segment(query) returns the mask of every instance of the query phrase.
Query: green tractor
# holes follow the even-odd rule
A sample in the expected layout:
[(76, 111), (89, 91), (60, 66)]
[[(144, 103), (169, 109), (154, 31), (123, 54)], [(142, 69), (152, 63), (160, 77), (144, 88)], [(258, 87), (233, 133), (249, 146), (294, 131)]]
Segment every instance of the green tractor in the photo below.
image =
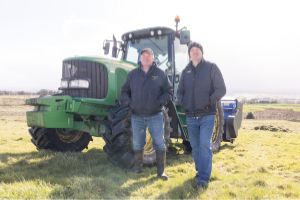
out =
[[(137, 67), (141, 50), (147, 46), (154, 51), (156, 64), (164, 70), (173, 85), (173, 99), (163, 109), (165, 128), (166, 145), (170, 144), (172, 138), (181, 138), (187, 151), (191, 151), (186, 124), (186, 117), (182, 108), (176, 104), (176, 94), (181, 71), (185, 67), (189, 60), (187, 51), (190, 40), (190, 32), (185, 28), (177, 29), (179, 20), (176, 19), (176, 31), (166, 27), (154, 27), (128, 32), (122, 35), (122, 41), (117, 41), (114, 36), (112, 40), (105, 40), (103, 44), (105, 57), (73, 57), (63, 60), (61, 84), (59, 88), (60, 93), (50, 96), (45, 96), (26, 100), (26, 104), (34, 106), (33, 110), (26, 113), (29, 132), (32, 137), (32, 142), (38, 150), (45, 149), (56, 151), (81, 151), (87, 147), (93, 136), (103, 138), (105, 142), (104, 150), (111, 161), (121, 166), (129, 168), (133, 165), (132, 136), (130, 124), (130, 109), (119, 104), (121, 88), (126, 79), (128, 72)], [(214, 152), (219, 150), (221, 141), (233, 142), (238, 134), (242, 118), (242, 104), (236, 100), (217, 102), (217, 114), (215, 120), (215, 126), (212, 141)], [(155, 163), (155, 153), (150, 135), (148, 132), (145, 147), (144, 164), (151, 165)], [(110, 51), (113, 58), (107, 58)]]

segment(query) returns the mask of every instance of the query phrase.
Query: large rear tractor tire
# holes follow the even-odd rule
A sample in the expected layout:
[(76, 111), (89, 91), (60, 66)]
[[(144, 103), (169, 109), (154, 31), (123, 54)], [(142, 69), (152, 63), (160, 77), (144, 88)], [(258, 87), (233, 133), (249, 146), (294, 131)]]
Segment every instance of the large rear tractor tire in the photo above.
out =
[[(129, 169), (133, 166), (134, 162), (134, 156), (132, 146), (132, 138), (131, 119), (131, 115), (129, 107), (121, 107), (120, 105), (116, 105), (110, 112), (108, 116), (108, 122), (110, 129), (103, 136), (105, 143), (104, 150), (108, 156), (109, 160), (115, 164), (121, 167)], [(154, 165), (156, 161), (156, 153), (153, 147), (152, 140), (150, 134), (148, 130), (146, 130), (146, 143), (144, 149), (143, 165), (148, 166)], [(164, 116), (164, 135), (167, 148), (170, 142), (170, 134), (171, 130), (170, 123), (171, 120), (168, 115), (168, 110), (164, 108), (162, 112)]]
[(31, 142), (36, 146), (38, 150), (45, 149), (51, 150), (54, 151), (67, 152), (65, 151), (79, 152), (88, 147), (89, 142), (93, 140), (89, 133), (73, 130), (57, 129), (41, 128), (37, 127), (33, 127), (29, 129), (29, 133), (30, 133), (32, 137)]
[[(211, 144), (212, 148), (212, 150), (214, 153), (219, 151), (220, 149), (221, 143), (223, 139), (223, 135), (224, 129), (223, 131), (224, 119), (224, 115), (221, 104), (221, 100), (216, 103), (216, 111), (214, 127), (213, 131)], [(183, 142), (184, 148), (186, 153), (190, 153), (192, 152), (192, 148), (189, 141), (188, 140), (184, 140)]]
[(216, 113), (214, 127), (212, 138), (212, 151), (214, 152), (218, 152), (220, 149), (221, 143), (223, 139), (223, 135), (224, 129), (223, 131), (224, 119), (224, 115), (223, 110), (221, 105), (221, 101), (218, 101), (216, 105)]

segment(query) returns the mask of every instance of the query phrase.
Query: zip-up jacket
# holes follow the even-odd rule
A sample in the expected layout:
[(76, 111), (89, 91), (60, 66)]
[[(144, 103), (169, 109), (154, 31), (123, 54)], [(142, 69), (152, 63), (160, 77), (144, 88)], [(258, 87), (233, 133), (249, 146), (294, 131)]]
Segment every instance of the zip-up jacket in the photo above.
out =
[(216, 114), (216, 102), (220, 100), (226, 93), (226, 89), (224, 81), (221, 73), (219, 69), (216, 64), (203, 60), (194, 68), (191, 61), (182, 72), (177, 92), (177, 103), (181, 105), (185, 109), (187, 116), (199, 116), (212, 114)]
[(167, 104), (171, 100), (172, 94), (172, 87), (168, 78), (162, 70), (158, 68), (154, 62), (146, 74), (141, 68), (141, 66), (129, 72), (127, 79), (121, 90), (121, 103), (124, 105), (129, 105), (133, 113), (140, 116), (150, 116), (156, 114), (161, 111), (163, 106)]

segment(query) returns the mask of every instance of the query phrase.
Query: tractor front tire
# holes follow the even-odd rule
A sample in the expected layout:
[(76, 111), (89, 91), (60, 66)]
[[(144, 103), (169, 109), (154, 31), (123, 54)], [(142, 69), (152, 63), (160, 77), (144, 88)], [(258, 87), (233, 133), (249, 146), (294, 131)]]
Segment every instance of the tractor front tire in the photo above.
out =
[(32, 137), (31, 142), (36, 146), (38, 150), (45, 149), (56, 151), (65, 152), (69, 151), (74, 152), (79, 152), (83, 150), (88, 147), (89, 142), (93, 140), (89, 133), (84, 132), (80, 131), (59, 129), (41, 128), (37, 127), (33, 127), (29, 129), (29, 132)]

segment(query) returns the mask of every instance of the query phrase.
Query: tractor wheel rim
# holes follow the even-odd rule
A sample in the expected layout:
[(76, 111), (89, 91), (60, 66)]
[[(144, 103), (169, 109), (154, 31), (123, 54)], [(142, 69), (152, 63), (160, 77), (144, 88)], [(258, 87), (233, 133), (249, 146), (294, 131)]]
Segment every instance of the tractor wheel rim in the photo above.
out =
[(56, 133), (60, 140), (66, 143), (74, 143), (76, 142), (82, 137), (83, 133), (84, 132), (78, 131), (79, 132), (75, 131), (71, 132), (73, 133), (66, 134), (62, 133), (58, 130), (56, 130)]
[(144, 154), (150, 154), (154, 152), (155, 151), (153, 145), (153, 141), (150, 134), (149, 129), (147, 129), (146, 132), (146, 143), (144, 147)]
[(215, 119), (215, 124), (214, 122), (215, 125), (214, 126), (212, 138), (212, 142), (216, 141), (217, 140), (218, 132), (218, 126), (217, 125), (218, 121), (219, 120)]
[(218, 139), (220, 122), (219, 117), (219, 112), (217, 108), (216, 117), (215, 115), (214, 125), (212, 138), (212, 142), (214, 142)]

